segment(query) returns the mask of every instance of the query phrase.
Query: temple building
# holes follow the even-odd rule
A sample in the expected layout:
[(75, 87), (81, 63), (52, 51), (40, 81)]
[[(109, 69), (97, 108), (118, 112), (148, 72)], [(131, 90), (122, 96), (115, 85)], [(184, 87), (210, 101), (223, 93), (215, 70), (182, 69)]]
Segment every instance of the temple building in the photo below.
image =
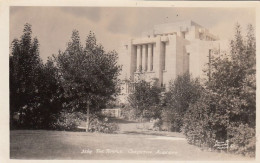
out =
[[(159, 85), (167, 89), (170, 81), (175, 79), (179, 75), (189, 72), (194, 77), (205, 77), (203, 70), (210, 68), (210, 61), (212, 53), (220, 52), (220, 50), (226, 49), (227, 43), (226, 41), (219, 40), (219, 38), (213, 34), (209, 32), (209, 30), (198, 24), (192, 21), (180, 21), (182, 22), (177, 22), (165, 24), (155, 25), (152, 30), (143, 32), (141, 37), (131, 39), (123, 44), (120, 53), (119, 53), (127, 63), (123, 65), (123, 71), (125, 78), (130, 80), (133, 84), (141, 76), (144, 80), (149, 81), (156, 79), (159, 81)], [(130, 85), (124, 82), (122, 94), (128, 94), (132, 89)]]

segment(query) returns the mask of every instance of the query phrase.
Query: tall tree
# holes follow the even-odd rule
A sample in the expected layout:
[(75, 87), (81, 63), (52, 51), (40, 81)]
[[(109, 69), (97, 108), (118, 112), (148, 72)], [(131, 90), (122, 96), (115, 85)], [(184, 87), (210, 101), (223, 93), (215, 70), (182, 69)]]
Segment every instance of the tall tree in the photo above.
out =
[(114, 97), (119, 91), (118, 82), (118, 78), (121, 68), (117, 63), (118, 56), (116, 52), (114, 51), (106, 53), (102, 45), (97, 44), (95, 35), (91, 31), (87, 37), (85, 46), (83, 47), (80, 42), (79, 31), (74, 30), (72, 34), (71, 41), (69, 42), (65, 52), (61, 52), (55, 57), (55, 61), (57, 64), (58, 71), (60, 76), (62, 86), (65, 92), (65, 96), (68, 101), (64, 105), (72, 111), (78, 110), (79, 111), (87, 112), (87, 118), (86, 129), (88, 132), (89, 125), (90, 113), (93, 113), (99, 110), (101, 106), (101, 104), (105, 103), (110, 99)]
[(241, 27), (238, 23), (235, 28), (235, 35), (234, 39), (230, 42), (230, 57), (221, 58), (217, 57), (212, 61), (213, 69), (211, 80), (207, 84), (209, 89), (218, 94), (222, 97), (220, 101), (223, 106), (228, 113), (230, 122), (242, 123), (246, 123), (253, 127), (255, 126), (255, 100), (256, 82), (255, 77), (256, 59), (255, 39), (254, 32), (252, 25), (248, 26), (247, 36), (243, 37), (241, 33)]
[(212, 58), (211, 67), (212, 68), (210, 80), (205, 84), (205, 89), (197, 102), (189, 107), (189, 109), (185, 117), (184, 133), (189, 139), (196, 143), (198, 141), (203, 144), (207, 144), (212, 147), (216, 140), (229, 140), (230, 147), (229, 150), (238, 153), (254, 155), (255, 151), (256, 99), (256, 80), (255, 73), (256, 64), (255, 37), (252, 25), (248, 25), (248, 31), (245, 38), (241, 33), (241, 29), (240, 25), (236, 25), (234, 38), (230, 44), (230, 55)]
[(39, 81), (36, 79), (39, 79), (39, 75), (41, 68), (43, 65), (41, 60), (39, 56), (39, 44), (37, 38), (32, 39), (32, 32), (30, 24), (25, 24), (24, 28), (23, 33), (20, 40), (16, 39), (13, 40), (11, 48), (11, 53), (9, 63), (10, 61), (10, 113), (11, 123), (14, 113), (15, 112), (19, 112), (21, 116), (24, 115), (24, 110), (34, 103), (38, 89), (38, 85)]

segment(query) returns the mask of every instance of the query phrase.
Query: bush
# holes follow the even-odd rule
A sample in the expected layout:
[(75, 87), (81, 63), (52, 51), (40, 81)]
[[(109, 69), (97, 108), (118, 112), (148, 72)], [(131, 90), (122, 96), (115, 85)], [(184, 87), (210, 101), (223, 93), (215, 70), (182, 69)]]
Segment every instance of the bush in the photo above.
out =
[(159, 131), (162, 130), (163, 121), (160, 119), (158, 118), (154, 120), (153, 123), (153, 130)]
[(113, 123), (109, 122), (108, 118), (96, 118), (92, 120), (90, 124), (89, 131), (92, 132), (110, 133), (114, 133), (119, 130), (119, 127), (117, 123)]
[(207, 75), (208, 75), (209, 79), (204, 86), (204, 90), (197, 102), (190, 105), (184, 117), (184, 124), (182, 128), (183, 131), (190, 143), (209, 147), (213, 147), (216, 141), (224, 141), (228, 140), (230, 143), (229, 151), (240, 154), (254, 156), (255, 150), (255, 124), (256, 116), (255, 118), (256, 110), (256, 81), (255, 74), (256, 70), (255, 61), (255, 41), (254, 32), (251, 25), (250, 27), (245, 40), (242, 35), (239, 24), (236, 28), (236, 34), (234, 40), (231, 41), (230, 48), (231, 48), (229, 57), (225, 54), (213, 55), (211, 59), (211, 68)]
[(230, 146), (229, 151), (239, 154), (247, 155), (252, 157), (255, 156), (255, 145), (256, 141), (255, 136), (255, 129), (249, 127), (248, 125), (240, 124), (238, 127), (234, 126), (229, 126), (228, 131), (228, 136), (230, 137), (229, 142), (230, 142)]
[(73, 131), (77, 130), (77, 128), (84, 119), (85, 121), (85, 115), (83, 113), (77, 112), (69, 113), (71, 112), (62, 111), (58, 116), (56, 121), (51, 125), (52, 129), (59, 130)]
[(126, 119), (127, 120), (136, 120), (138, 118), (136, 112), (137, 111), (133, 108), (129, 106), (124, 106), (126, 107), (122, 108), (121, 112), (122, 118)]
[(182, 128), (182, 131), (187, 138), (189, 143), (200, 146), (205, 146), (210, 147), (210, 148), (214, 146), (216, 140), (222, 141), (227, 139), (226, 132), (227, 119), (225, 118), (225, 114), (221, 111), (226, 111), (219, 108), (218, 108), (216, 103), (218, 96), (210, 92), (205, 90), (201, 95), (200, 99), (195, 103), (190, 106), (186, 113), (184, 117), (184, 124)]
[[(222, 96), (214, 93), (206, 89), (201, 95), (200, 99), (195, 103), (189, 107), (184, 117), (184, 124), (182, 130), (187, 139), (189, 143), (200, 146), (205, 146), (211, 148), (215, 145), (216, 140), (224, 142), (224, 141), (228, 140), (230, 146), (229, 151), (237, 154), (241, 154), (249, 156), (254, 156), (255, 150), (255, 129), (251, 127), (247, 124), (243, 124), (242, 122), (237, 122), (231, 121), (233, 116), (229, 109), (225, 107), (227, 102), (231, 103), (229, 98), (224, 100)], [(242, 116), (242, 113), (238, 114)]]
[(179, 132), (181, 127), (183, 124), (183, 116), (179, 116), (181, 115), (179, 114), (178, 113), (175, 109), (169, 108), (168, 107), (164, 109), (162, 115), (161, 114), (162, 120), (163, 121), (165, 125), (164, 124), (164, 128), (167, 128), (167, 130), (177, 132)]
[(158, 116), (159, 108), (156, 106), (159, 106), (161, 101), (161, 96), (162, 88), (158, 86), (158, 81), (156, 78), (154, 81), (148, 82), (144, 80), (139, 80), (135, 83), (134, 84), (134, 91), (129, 94), (128, 97), (128, 101), (131, 108), (134, 108), (132, 112), (133, 114), (134, 112), (134, 118), (157, 118), (151, 116)]
[(198, 79), (194, 79), (187, 73), (183, 74), (185, 75), (179, 76), (177, 77), (175, 81), (171, 82), (170, 83), (169, 90), (166, 94), (166, 99), (165, 97), (166, 105), (167, 107), (163, 111), (167, 113), (163, 116), (164, 121), (170, 122), (171, 126), (170, 127), (172, 131), (175, 131), (180, 132), (180, 130), (183, 124), (183, 118), (186, 112), (186, 111), (191, 104), (197, 101), (197, 100), (200, 96), (201, 87), (199, 82)]

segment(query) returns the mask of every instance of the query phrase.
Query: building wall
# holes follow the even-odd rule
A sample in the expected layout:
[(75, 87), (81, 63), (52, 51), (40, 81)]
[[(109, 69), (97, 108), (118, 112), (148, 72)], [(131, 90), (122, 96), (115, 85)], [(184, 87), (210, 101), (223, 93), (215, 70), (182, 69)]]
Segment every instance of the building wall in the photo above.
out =
[[(195, 77), (200, 77), (205, 78), (204, 69), (208, 68), (207, 65), (209, 62), (209, 53), (212, 49), (216, 50), (225, 49), (226, 42), (218, 41), (218, 38), (212, 34), (205, 28), (192, 21), (186, 21), (180, 22), (159, 25), (155, 25), (153, 29), (142, 33), (142, 37), (137, 39), (132, 39), (126, 43), (127, 47), (121, 53), (128, 56), (125, 59), (129, 58), (128, 63), (129, 68), (125, 68), (127, 78), (134, 82), (140, 79), (140, 74), (144, 80), (150, 81), (154, 78), (158, 78), (160, 86), (166, 86), (167, 89), (170, 81), (175, 79), (179, 75), (181, 75), (187, 72), (191, 73)], [(142, 65), (142, 71), (138, 72), (138, 64)]]
[(177, 38), (176, 40), (176, 35), (171, 35), (173, 36), (169, 36), (169, 40), (166, 44), (165, 66), (166, 68), (164, 72), (163, 70), (163, 85), (167, 86), (167, 85), (172, 78), (172, 77), (176, 76), (176, 64), (177, 58), (176, 56), (177, 52), (176, 48), (177, 44), (176, 45)]

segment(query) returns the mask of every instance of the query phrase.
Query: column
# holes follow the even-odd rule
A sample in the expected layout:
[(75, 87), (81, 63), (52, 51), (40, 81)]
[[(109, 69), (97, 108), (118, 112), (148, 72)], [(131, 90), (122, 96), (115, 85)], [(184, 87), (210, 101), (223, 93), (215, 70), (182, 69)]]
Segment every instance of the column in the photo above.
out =
[(141, 45), (137, 45), (137, 62), (136, 66), (137, 64), (136, 71), (139, 72), (142, 65), (141, 60), (142, 62), (142, 60), (141, 56), (142, 58), (141, 53)]
[(136, 66), (137, 68), (136, 63), (136, 58), (137, 60), (136, 53), (136, 46), (132, 44), (132, 40), (129, 40), (128, 47), (128, 52), (127, 50), (128, 56), (132, 56), (130, 57), (130, 61), (127, 66), (131, 67), (130, 68), (129, 71), (130, 69), (128, 77), (131, 79), (129, 80), (134, 80), (134, 72), (136, 72)]
[(152, 59), (153, 55), (152, 57), (152, 51), (153, 45), (152, 44), (148, 44), (148, 69), (146, 70), (151, 71), (152, 71), (152, 67), (153, 57)]
[(147, 71), (147, 46), (146, 45), (142, 45), (142, 69), (143, 71)]
[(162, 44), (161, 39), (159, 36), (156, 40), (156, 42), (154, 52), (154, 60), (153, 64), (154, 62), (153, 66), (154, 66), (153, 68), (155, 73), (155, 77), (159, 79), (159, 85), (160, 87), (163, 81), (162, 66)]

